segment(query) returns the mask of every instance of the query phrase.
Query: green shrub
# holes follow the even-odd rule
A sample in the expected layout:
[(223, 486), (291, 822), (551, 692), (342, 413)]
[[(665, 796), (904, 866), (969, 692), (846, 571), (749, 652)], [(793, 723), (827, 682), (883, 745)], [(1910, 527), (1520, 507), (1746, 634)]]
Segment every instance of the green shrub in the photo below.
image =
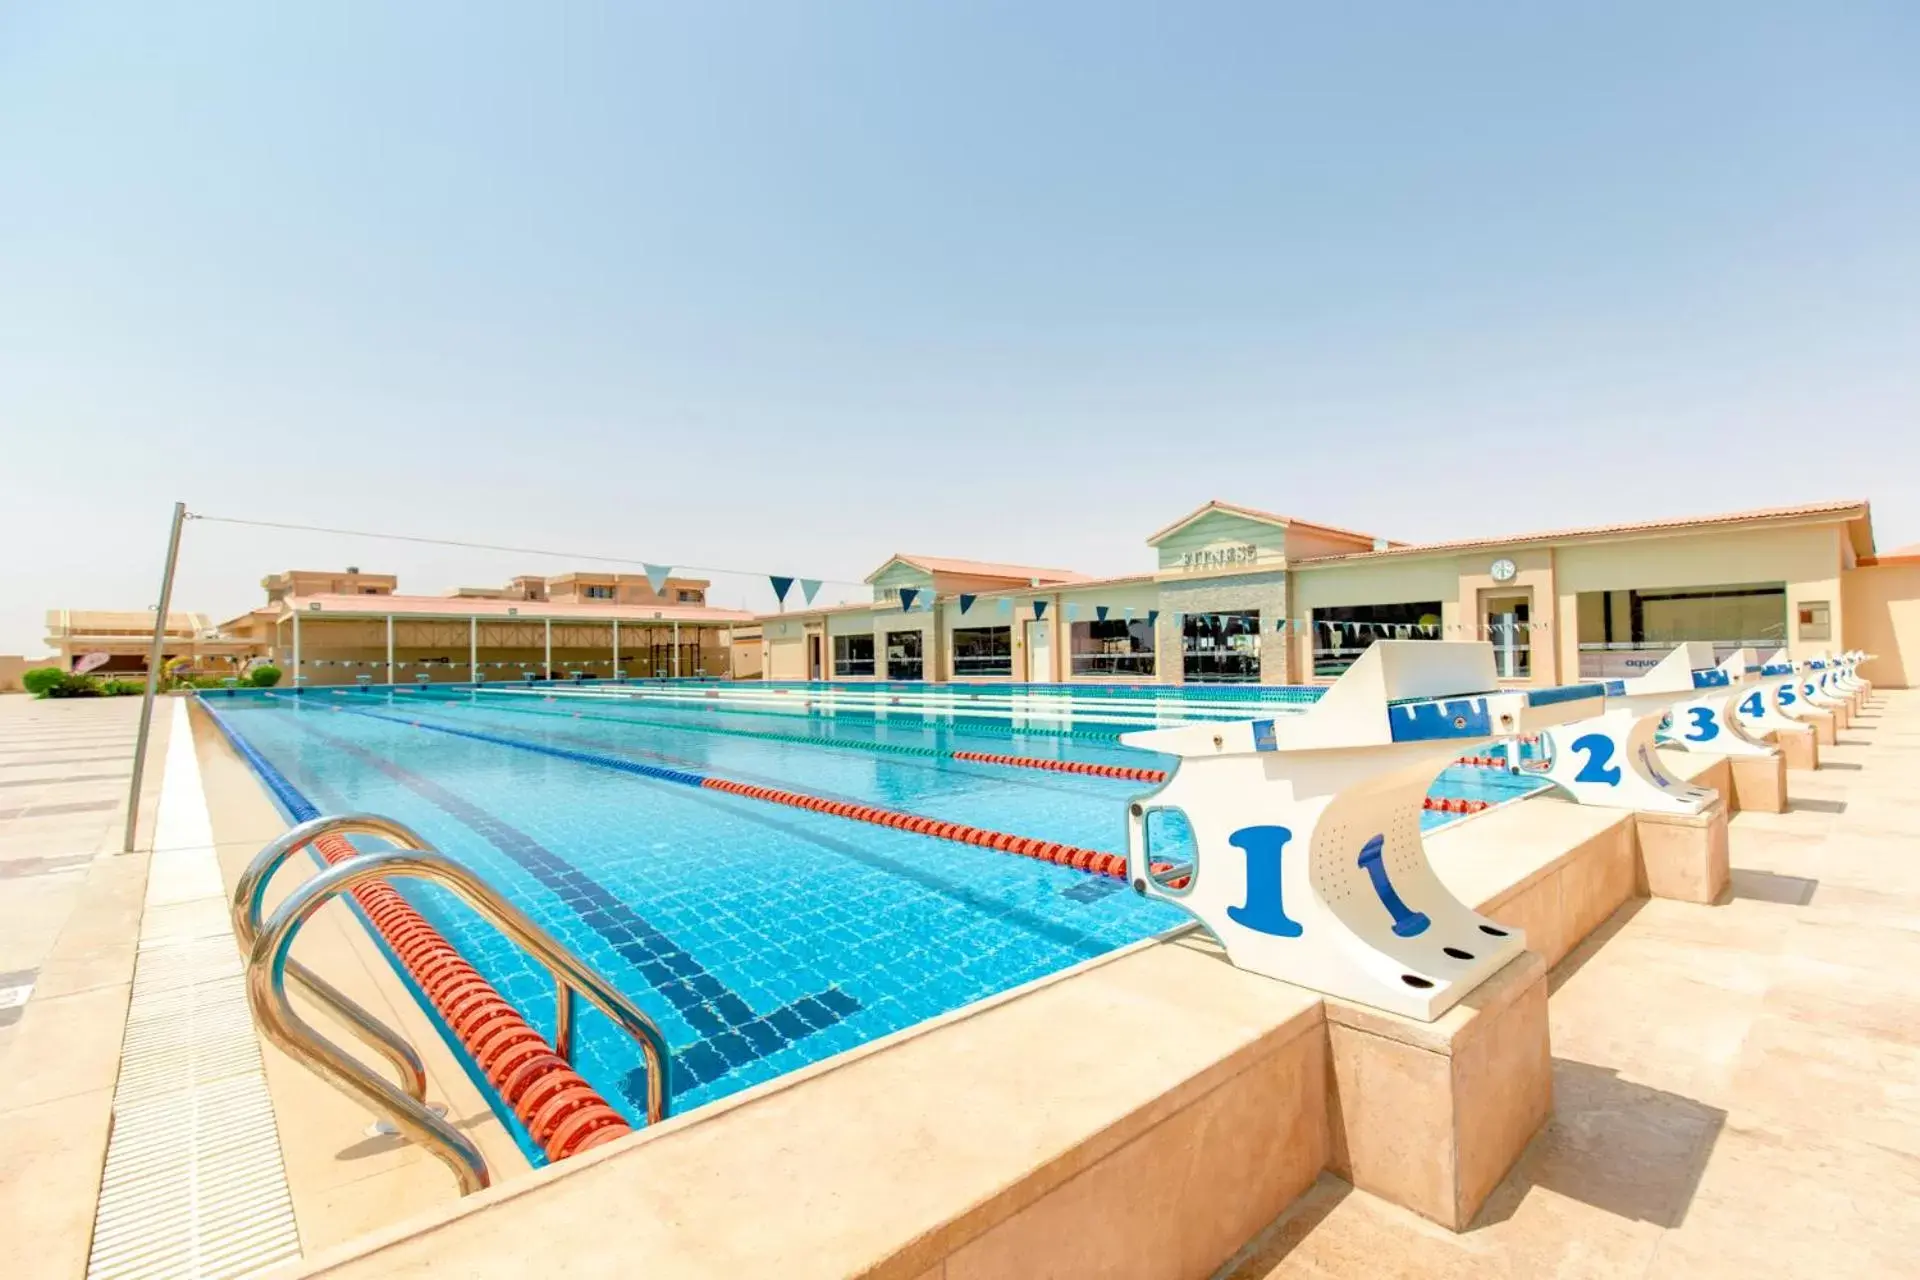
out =
[(100, 692), (107, 696), (137, 696), (145, 693), (145, 685), (143, 681), (114, 679), (108, 679), (100, 686)]
[(22, 685), (26, 692), (35, 696), (47, 696), (53, 688), (62, 682), (67, 673), (56, 667), (45, 667), (27, 670), (22, 676)]
[(265, 688), (272, 687), (278, 684), (282, 676), (281, 670), (277, 667), (270, 665), (264, 665), (254, 668), (247, 677), (249, 683), (254, 687)]
[(46, 696), (54, 698), (83, 697), (99, 696), (102, 691), (98, 679), (88, 675), (78, 675), (62, 672), (58, 681), (46, 689)]

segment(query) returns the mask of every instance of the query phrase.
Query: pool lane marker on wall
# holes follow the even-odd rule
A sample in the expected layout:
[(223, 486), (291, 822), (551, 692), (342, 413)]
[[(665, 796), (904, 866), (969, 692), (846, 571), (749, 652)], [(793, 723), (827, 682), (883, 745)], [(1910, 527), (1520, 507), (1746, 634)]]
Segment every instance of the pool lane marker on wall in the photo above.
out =
[[(1289, 717), (1228, 724), (1197, 724), (1128, 734), (1126, 744), (1180, 758), (1169, 783), (1129, 806), (1130, 874), (1136, 891), (1188, 910), (1217, 937), (1237, 967), (1426, 1022), (1440, 1015), (1526, 948), (1524, 935), (1475, 912), (1443, 886), (1427, 859), (1419, 820), (1435, 778), (1475, 741), (1518, 735), (1597, 711), (1603, 703), (1599, 685), (1539, 691), (1499, 690), (1492, 648), (1486, 643), (1386, 640), (1372, 645), (1307, 712)], [(1194, 860), (1185, 885), (1154, 868), (1151, 819), (1178, 810), (1192, 831)]]
[[(465, 959), (390, 883), (372, 880), (349, 891), (372, 926), (500, 1096), (550, 1160), (561, 1160), (631, 1132), (631, 1127)], [(202, 707), (294, 822), (304, 822), (320, 816), (319, 810), (203, 700)], [(354, 856), (356, 849), (342, 836), (323, 836), (312, 845), (331, 866)]]
[(606, 753), (581, 751), (343, 707), (343, 712), (424, 730), (558, 758), (682, 786), (704, 789), (1014, 854), (1121, 880), (1127, 879), (1127, 859), (1117, 854), (1010, 834), (854, 802), (836, 801), (783, 789), (759, 786), (674, 768), (642, 763)]

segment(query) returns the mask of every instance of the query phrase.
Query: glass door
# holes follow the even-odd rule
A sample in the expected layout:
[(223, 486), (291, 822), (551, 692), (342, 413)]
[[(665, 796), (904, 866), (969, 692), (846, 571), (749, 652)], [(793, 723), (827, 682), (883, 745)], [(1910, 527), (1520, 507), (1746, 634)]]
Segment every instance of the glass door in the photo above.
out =
[(1493, 644), (1497, 675), (1503, 679), (1525, 679), (1531, 677), (1530, 632), (1530, 592), (1489, 594), (1484, 597), (1483, 622), (1485, 637)]

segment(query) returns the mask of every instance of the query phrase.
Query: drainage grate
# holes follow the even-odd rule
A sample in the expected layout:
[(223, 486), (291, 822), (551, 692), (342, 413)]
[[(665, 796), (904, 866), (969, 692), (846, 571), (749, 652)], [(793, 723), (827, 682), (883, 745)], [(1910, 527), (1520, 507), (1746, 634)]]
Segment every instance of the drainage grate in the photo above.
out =
[(153, 857), (149, 877), (88, 1270), (89, 1280), (189, 1277), (224, 1278), (251, 1275), (299, 1256), (299, 1243), (274, 1117), (245, 992), (243, 964), (231, 931), (184, 704), (177, 704), (166, 761)]
[(123, 1104), (118, 1097), (88, 1273), (89, 1277), (239, 1277), (262, 1270), (299, 1255), (297, 1238), (270, 1102), (256, 1054), (252, 1073), (171, 1093), (144, 1104)]

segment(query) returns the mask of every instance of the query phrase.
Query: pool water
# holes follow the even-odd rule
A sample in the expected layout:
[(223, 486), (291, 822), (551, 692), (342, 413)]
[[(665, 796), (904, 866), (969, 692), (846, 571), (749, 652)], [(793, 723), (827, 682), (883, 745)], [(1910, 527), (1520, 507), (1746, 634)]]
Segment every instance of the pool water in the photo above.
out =
[[(772, 787), (1123, 854), (1125, 804), (1151, 783), (954, 760), (947, 752), (972, 751), (1168, 770), (1175, 762), (1110, 742), (1111, 733), (1167, 720), (1164, 696), (1133, 712), (1103, 707), (1096, 727), (1050, 718), (1040, 727), (984, 711), (958, 717), (891, 708), (797, 707), (779, 712), (656, 691), (442, 689), (219, 696), (208, 702), (227, 728), (321, 812), (370, 811), (400, 820), (479, 873), (656, 1019), (674, 1053), (672, 1109), (676, 1114), (1186, 922), (1184, 911), (1138, 897), (1117, 881), (1019, 856), (646, 777), (582, 759), (582, 755)], [(538, 1029), (551, 1036), (554, 1000), (548, 973), (444, 891), (415, 880), (401, 890)], [(643, 1122), (645, 1090), (637, 1049), (596, 1010), (583, 1005), (576, 1034), (576, 1068), (636, 1125)], [(1496, 802), (1538, 789), (1539, 783), (1479, 768), (1449, 768), (1434, 793)], [(1428, 828), (1452, 818), (1428, 812)]]

